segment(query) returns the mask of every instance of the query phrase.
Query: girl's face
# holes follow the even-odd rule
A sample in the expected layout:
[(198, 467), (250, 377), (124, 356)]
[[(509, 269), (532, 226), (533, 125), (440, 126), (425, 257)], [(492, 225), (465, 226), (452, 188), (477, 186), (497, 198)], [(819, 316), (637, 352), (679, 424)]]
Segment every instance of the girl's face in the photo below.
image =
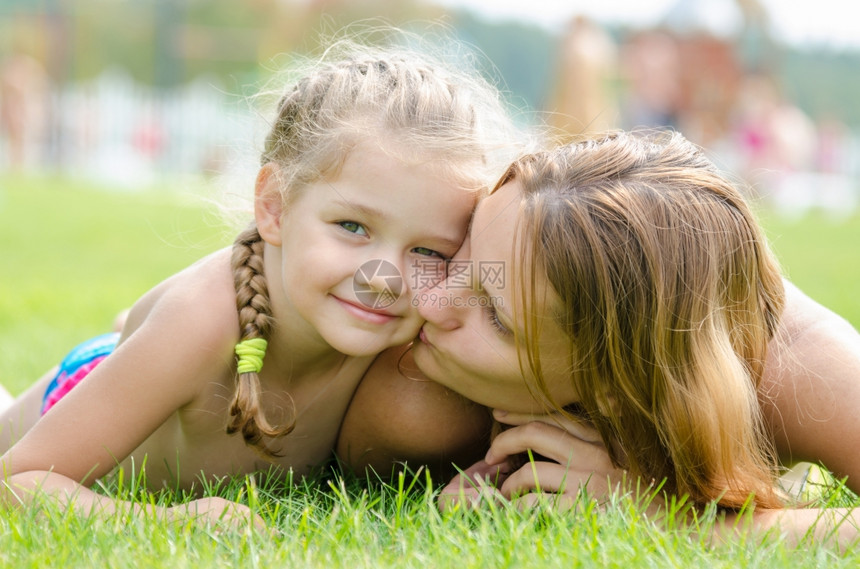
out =
[[(268, 208), (265, 199), (258, 198), (258, 229), (269, 245), (280, 250), (274, 255), (266, 255), (269, 286), (279, 325), (305, 337), (318, 338), (341, 353), (354, 356), (374, 355), (386, 348), (407, 343), (415, 338), (423, 322), (413, 301), (413, 290), (422, 271), (436, 282), (444, 273), (444, 262), (458, 250), (465, 236), (476, 195), (452, 184), (432, 164), (403, 162), (373, 144), (360, 144), (350, 151), (336, 176), (303, 186), (282, 212), (277, 176), (272, 176), (271, 199)], [(257, 193), (267, 195), (265, 187)]]
[[(515, 263), (514, 231), (519, 210), (521, 189), (518, 182), (514, 181), (501, 187), (477, 206), (469, 234), (463, 246), (449, 265), (448, 278), (433, 288), (417, 293), (420, 313), (426, 320), (413, 349), (416, 364), (427, 377), (484, 406), (519, 412), (537, 412), (546, 410), (544, 399), (533, 386), (534, 377), (528, 372), (525, 378), (519, 361), (527, 362), (525, 350), (514, 342), (514, 327), (519, 325), (518, 336), (524, 337), (522, 327), (526, 311), (533, 310), (542, 329), (538, 345), (543, 375), (553, 401), (560, 406), (577, 401), (568, 373), (570, 357), (568, 339), (550, 314), (559, 301), (549, 285), (534, 307), (520, 307), (521, 291), (512, 289), (513, 273), (520, 265)], [(517, 310), (516, 325), (513, 316)]]

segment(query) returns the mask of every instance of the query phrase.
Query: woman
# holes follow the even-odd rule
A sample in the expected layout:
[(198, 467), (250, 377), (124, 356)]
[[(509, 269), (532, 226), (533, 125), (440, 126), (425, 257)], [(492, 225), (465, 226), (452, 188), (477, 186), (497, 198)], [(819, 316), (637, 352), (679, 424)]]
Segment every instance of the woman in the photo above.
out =
[[(521, 427), (502, 433), (471, 473), (480, 474), (528, 448), (549, 459), (535, 466), (541, 490), (576, 496), (580, 481), (595, 493), (618, 481), (623, 470), (649, 481), (665, 480), (665, 491), (689, 495), (695, 504), (715, 502), (734, 513), (753, 495), (759, 525), (779, 524), (801, 536), (818, 514), (813, 510), (783, 510), (784, 499), (776, 485), (777, 457), (784, 465), (800, 460), (821, 461), (856, 490), (860, 487), (860, 460), (843, 451), (860, 441), (860, 421), (854, 415), (860, 389), (851, 378), (860, 368), (860, 338), (845, 322), (783, 283), (761, 233), (739, 194), (692, 145), (678, 135), (646, 138), (620, 134), (519, 159), (476, 212), (467, 245), (455, 261), (470, 261), (474, 270), (466, 288), (451, 288), (451, 278), (426, 295), (421, 312), (427, 321), (411, 354), (425, 376), (481, 404), (508, 412), (495, 418)], [(341, 432), (340, 453), (352, 465), (382, 465), (389, 458), (425, 459), (448, 447), (473, 452), (487, 426), (480, 413), (434, 384), (408, 382), (390, 371), (400, 354), (381, 357), (355, 396)], [(532, 467), (513, 472), (499, 489), (507, 496), (536, 488)], [(558, 413), (564, 420), (529, 423), (532, 414)], [(504, 280), (479, 270), (494, 263), (504, 267)], [(856, 535), (849, 524), (843, 524), (845, 540)], [(400, 403), (407, 391), (416, 395)]]

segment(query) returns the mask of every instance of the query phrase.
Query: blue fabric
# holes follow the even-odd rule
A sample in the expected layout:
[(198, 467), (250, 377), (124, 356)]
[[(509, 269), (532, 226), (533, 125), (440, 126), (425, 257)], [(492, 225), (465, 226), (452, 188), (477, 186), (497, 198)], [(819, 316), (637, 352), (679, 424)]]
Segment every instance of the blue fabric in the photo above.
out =
[[(50, 397), (65, 387), (65, 393), (80, 381), (83, 377), (76, 377), (76, 373), (79, 369), (96, 360), (102, 359), (114, 351), (120, 336), (119, 332), (113, 332), (95, 337), (84, 342), (75, 347), (61, 362), (57, 373), (49, 384), (43, 397), (42, 414), (50, 407), (49, 402)], [(70, 380), (75, 382), (70, 386), (66, 385)], [(53, 401), (51, 405), (57, 402)]]

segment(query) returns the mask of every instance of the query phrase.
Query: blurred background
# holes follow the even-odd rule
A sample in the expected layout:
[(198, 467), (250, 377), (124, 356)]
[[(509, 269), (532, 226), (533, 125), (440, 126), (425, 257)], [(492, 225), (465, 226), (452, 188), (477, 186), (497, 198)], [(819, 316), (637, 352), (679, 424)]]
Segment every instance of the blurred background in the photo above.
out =
[(235, 234), (221, 216), (200, 204), (252, 193), (258, 150), (265, 132), (262, 110), (251, 96), (321, 36), (353, 22), (378, 17), (421, 34), (437, 21), (496, 65), (487, 72), (502, 89), (523, 127), (547, 123), (565, 136), (615, 127), (672, 126), (706, 148), (721, 167), (745, 182), (787, 275), (811, 296), (860, 327), (860, 267), (855, 249), (860, 242), (858, 191), (860, 112), (860, 21), (855, 3), (836, 0), (191, 0), (0, 0), (0, 384), (17, 394), (81, 340), (110, 329), (115, 316), (156, 283), (212, 251), (230, 244)]
[(673, 126), (712, 152), (721, 166), (749, 180), (756, 194), (788, 216), (816, 207), (838, 217), (850, 214), (858, 204), (858, 137), (860, 122), (860, 20), (839, 0), (808, 2), (765, 0), (660, 0), (591, 2), (568, 0), (183, 0), (4, 0), (0, 8), (0, 171), (49, 172), (109, 183), (115, 187), (144, 187), (179, 177), (212, 177), (222, 171), (261, 134), (257, 114), (247, 99), (291, 53), (312, 48), (319, 31), (375, 16), (407, 28), (414, 22), (444, 21), (457, 36), (479, 48), (497, 68), (510, 101), (527, 121), (543, 121), (569, 134), (619, 127)]

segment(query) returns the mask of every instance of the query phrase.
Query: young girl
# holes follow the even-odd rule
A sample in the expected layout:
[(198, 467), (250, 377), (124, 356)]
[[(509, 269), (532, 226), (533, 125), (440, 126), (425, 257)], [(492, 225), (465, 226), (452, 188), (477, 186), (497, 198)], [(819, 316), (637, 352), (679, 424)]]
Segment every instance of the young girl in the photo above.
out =
[[(423, 322), (412, 303), (413, 286), (444, 273), (444, 265), (463, 240), (476, 197), (494, 164), (491, 153), (510, 137), (496, 91), (475, 76), (456, 71), (405, 50), (349, 46), (329, 49), (318, 65), (286, 90), (266, 142), (255, 187), (255, 223), (239, 235), (231, 250), (218, 251), (154, 287), (133, 306), (120, 336), (101, 337), (80, 347), (6, 411), (1, 433), (10, 449), (2, 456), (5, 504), (29, 501), (36, 491), (85, 510), (112, 510), (120, 504), (85, 488), (118, 466), (143, 473), (150, 487), (197, 490), (199, 479), (254, 472), (274, 465), (301, 475), (330, 457), (344, 412), (362, 375), (380, 350), (413, 340)], [(209, 499), (181, 509), (220, 516), (225, 503)]]

